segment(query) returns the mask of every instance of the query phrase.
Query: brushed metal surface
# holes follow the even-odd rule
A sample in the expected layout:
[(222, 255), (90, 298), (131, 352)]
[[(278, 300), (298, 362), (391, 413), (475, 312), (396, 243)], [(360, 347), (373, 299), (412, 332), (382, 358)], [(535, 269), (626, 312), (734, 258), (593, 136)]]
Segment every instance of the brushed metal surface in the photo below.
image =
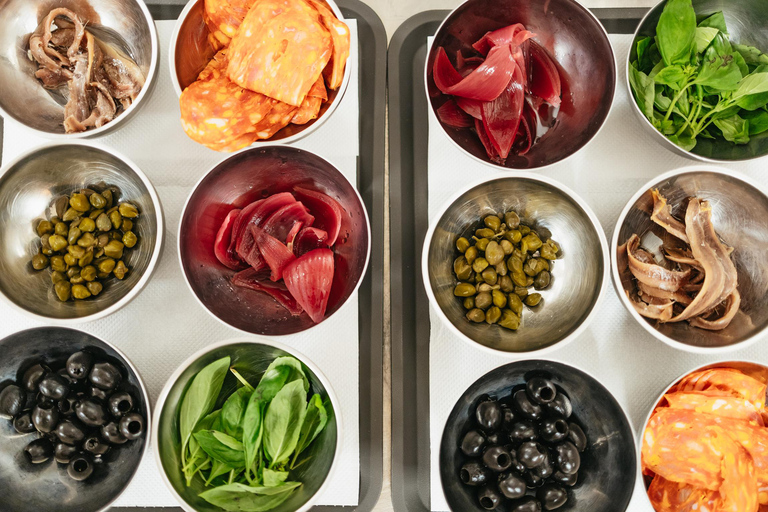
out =
[[(531, 176), (496, 177), (469, 187), (443, 208), (436, 216), (426, 236), (422, 260), (424, 283), (431, 302), (442, 320), (461, 337), (472, 343), (509, 355), (546, 349), (573, 339), (587, 324), (592, 317), (607, 280), (608, 267), (607, 242), (597, 219), (583, 200), (552, 180)], [(453, 289), (458, 282), (453, 272), (453, 261), (459, 255), (454, 244), (459, 236), (471, 237), (485, 215), (501, 214), (510, 210), (517, 212), (523, 222), (537, 231), (544, 240), (550, 237), (560, 245), (560, 257), (553, 262), (551, 286), (541, 291), (543, 302), (536, 308), (524, 308), (520, 330), (512, 331), (493, 325), (471, 323), (465, 317), (466, 312), (461, 301), (453, 295)]]
[[(164, 237), (162, 212), (158, 196), (148, 179), (136, 166), (112, 150), (90, 143), (74, 142), (48, 145), (29, 152), (8, 164), (2, 171), (0, 178), (0, 292), (12, 305), (43, 320), (61, 323), (86, 321), (102, 317), (119, 309), (136, 296), (147, 282), (160, 256)], [(39, 251), (40, 243), (35, 229), (39, 221), (54, 214), (53, 203), (58, 197), (82, 188), (102, 182), (119, 188), (121, 192), (119, 199), (137, 204), (140, 214), (134, 228), (139, 240), (137, 247), (125, 252), (124, 260), (130, 271), (123, 281), (109, 280), (100, 295), (83, 301), (60, 302), (54, 293), (50, 278), (50, 270), (36, 271), (31, 267), (31, 257)]]
[[(3, 0), (0, 4), (0, 99), (0, 114), (17, 122), (47, 138), (68, 140), (94, 137), (111, 132), (134, 116), (154, 87), (159, 56), (159, 46), (155, 25), (143, 0)], [(58, 7), (65, 7), (79, 14), (97, 36), (113, 43), (136, 62), (145, 77), (145, 84), (139, 96), (127, 110), (104, 126), (79, 133), (65, 134), (63, 125), (64, 117), (64, 107), (67, 98), (66, 87), (63, 92), (46, 90), (34, 75), (38, 65), (27, 56), (29, 36), (52, 9)]]
[(16, 333), (0, 340), (0, 388), (20, 378), (28, 367), (41, 361), (62, 366), (70, 354), (85, 348), (108, 361), (120, 363), (123, 368), (124, 388), (132, 394), (146, 420), (146, 436), (124, 445), (108, 454), (110, 463), (99, 468), (92, 477), (83, 482), (77, 482), (66, 476), (66, 467), (53, 461), (37, 465), (30, 464), (23, 453), (23, 448), (35, 438), (35, 434), (19, 435), (8, 420), (0, 419), (0, 487), (2, 494), (0, 501), (0, 512), (93, 512), (107, 509), (130, 483), (148, 446), (151, 428), (149, 398), (139, 373), (123, 353), (110, 344), (84, 332), (60, 327), (40, 327)]

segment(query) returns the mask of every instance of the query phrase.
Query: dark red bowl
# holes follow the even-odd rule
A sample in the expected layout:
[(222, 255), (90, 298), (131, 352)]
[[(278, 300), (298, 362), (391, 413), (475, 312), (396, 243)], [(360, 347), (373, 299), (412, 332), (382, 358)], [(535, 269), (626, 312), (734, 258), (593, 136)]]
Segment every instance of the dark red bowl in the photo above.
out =
[(227, 325), (249, 333), (270, 336), (291, 334), (307, 330), (315, 325), (307, 315), (293, 316), (268, 295), (232, 285), (231, 279), (235, 272), (222, 265), (214, 255), (213, 244), (218, 230), (229, 211), (276, 193), (290, 191), (296, 186), (319, 191), (335, 199), (344, 209), (339, 239), (333, 248), (335, 255), (335, 273), (325, 319), (340, 309), (359, 287), (366, 271), (370, 252), (370, 228), (366, 209), (358, 192), (345, 176), (331, 164), (313, 153), (287, 146), (268, 146), (247, 149), (231, 156), (210, 170), (196, 186), (188, 199), (181, 218), (178, 238), (179, 256), (185, 279), (196, 298), (212, 315)]

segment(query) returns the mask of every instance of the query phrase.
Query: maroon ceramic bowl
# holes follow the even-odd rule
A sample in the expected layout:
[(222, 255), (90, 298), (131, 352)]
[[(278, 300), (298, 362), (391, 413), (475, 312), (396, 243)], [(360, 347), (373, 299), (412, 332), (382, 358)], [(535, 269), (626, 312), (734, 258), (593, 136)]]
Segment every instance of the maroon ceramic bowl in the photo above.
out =
[(366, 209), (358, 192), (345, 176), (331, 164), (313, 153), (287, 146), (269, 146), (247, 149), (233, 155), (216, 166), (203, 177), (193, 190), (184, 209), (179, 227), (178, 244), (181, 267), (188, 285), (199, 302), (215, 317), (229, 326), (249, 333), (268, 336), (286, 335), (304, 331), (316, 325), (307, 315), (293, 316), (268, 295), (232, 285), (231, 279), (235, 272), (222, 265), (215, 256), (213, 246), (218, 230), (227, 214), (234, 208), (241, 208), (254, 201), (281, 192), (290, 191), (297, 186), (321, 192), (335, 199), (344, 209), (339, 237), (334, 247), (335, 273), (325, 318), (329, 317), (344, 305), (361, 284), (368, 264), (370, 249), (370, 228)]

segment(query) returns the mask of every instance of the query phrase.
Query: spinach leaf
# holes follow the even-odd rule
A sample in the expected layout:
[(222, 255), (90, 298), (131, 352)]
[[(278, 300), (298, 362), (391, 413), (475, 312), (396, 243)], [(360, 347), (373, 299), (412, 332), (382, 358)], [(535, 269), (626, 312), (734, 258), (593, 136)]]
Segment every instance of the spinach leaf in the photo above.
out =
[(702, 64), (700, 70), (693, 83), (719, 91), (729, 91), (736, 90), (742, 77), (741, 72), (737, 63), (732, 54), (724, 55), (711, 55), (708, 50), (707, 56)]
[(751, 74), (743, 78), (738, 85), (738, 87), (732, 96), (731, 100), (743, 108), (749, 110), (753, 110), (762, 106), (762, 105), (753, 106), (757, 103), (761, 103), (764, 93), (768, 93), (768, 72), (760, 72)]
[(277, 471), (265, 468), (263, 472), (263, 485), (266, 487), (273, 487), (278, 486), (287, 480), (289, 473), (286, 471)]
[(224, 432), (237, 439), (242, 439), (243, 435), (242, 421), (251, 393), (246, 387), (242, 387), (230, 396), (224, 404), (221, 410), (222, 424)]
[(698, 27), (702, 27), (713, 28), (722, 32), (727, 35), (728, 33), (724, 16), (722, 11), (718, 11), (707, 17), (698, 24)]
[(695, 47), (696, 15), (691, 0), (667, 0), (657, 26), (657, 44), (665, 65), (684, 64), (688, 63)]
[(738, 144), (745, 144), (749, 142), (749, 122), (738, 115), (734, 115), (730, 117), (715, 119), (714, 123), (721, 131), (726, 140)]
[(696, 28), (695, 40), (696, 46), (696, 51), (699, 53), (703, 53), (711, 43), (719, 32), (717, 28), (709, 27), (702, 27), (700, 26)]
[(199, 496), (213, 505), (228, 511), (253, 512), (262, 512), (270, 510), (278, 506), (291, 496), (293, 490), (300, 486), (300, 482), (286, 482), (278, 486), (272, 487), (252, 487), (239, 483), (235, 483), (214, 488), (203, 492)]
[(307, 410), (296, 447), (292, 467), (295, 465), (298, 455), (306, 449), (322, 431), (326, 427), (328, 420), (328, 413), (319, 394), (314, 394), (307, 405)]
[(204, 430), (193, 434), (202, 449), (207, 454), (213, 459), (219, 461), (235, 468), (244, 467), (245, 463), (244, 447), (241, 442), (223, 433), (212, 430)]
[(757, 48), (751, 46), (739, 44), (733, 44), (733, 50), (739, 53), (744, 59), (747, 64), (756, 66), (762, 64), (768, 64), (768, 56)]
[(265, 453), (271, 462), (270, 467), (286, 462), (295, 449), (303, 422), (306, 415), (307, 401), (307, 393), (301, 380), (296, 380), (285, 385), (270, 403), (264, 416), (264, 437), (263, 441)]
[(266, 406), (266, 402), (260, 399), (258, 394), (255, 390), (249, 399), (243, 419), (243, 442), (245, 450), (245, 458), (246, 474), (248, 474), (253, 467), (262, 445), (263, 439), (263, 427), (264, 411)]
[(655, 93), (654, 81), (641, 71), (637, 70), (634, 66), (629, 66), (629, 78), (631, 87), (638, 105), (641, 111), (650, 120), (653, 116), (653, 108)]
[(206, 366), (193, 379), (182, 400), (179, 419), (181, 442), (181, 454), (182, 465), (185, 465), (187, 445), (195, 427), (202, 418), (211, 412), (221, 391), (224, 379), (231, 361), (229, 357), (224, 357)]
[(653, 78), (656, 83), (670, 86), (673, 89), (679, 91), (684, 87), (688, 79), (689, 75), (683, 68), (681, 65), (675, 65), (673, 66), (667, 66), (660, 71)]
[(751, 112), (746, 112), (741, 115), (749, 122), (749, 135), (752, 136), (768, 131), (768, 111), (762, 110)]

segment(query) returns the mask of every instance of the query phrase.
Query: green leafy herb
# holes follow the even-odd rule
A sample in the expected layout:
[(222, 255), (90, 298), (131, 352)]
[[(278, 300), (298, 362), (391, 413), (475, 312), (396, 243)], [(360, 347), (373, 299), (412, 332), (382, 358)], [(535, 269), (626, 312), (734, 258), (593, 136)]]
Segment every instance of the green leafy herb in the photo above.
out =
[(252, 487), (239, 483), (235, 483), (217, 487), (201, 493), (200, 497), (212, 504), (228, 511), (259, 512), (270, 510), (280, 505), (290, 496), (292, 491), (301, 485), (299, 482), (286, 482), (278, 486), (270, 487)]
[(302, 380), (296, 380), (285, 385), (277, 394), (267, 408), (264, 418), (264, 445), (265, 453), (271, 462), (270, 467), (274, 467), (287, 461), (296, 448), (301, 427), (305, 418), (307, 399)]
[(745, 112), (744, 117), (749, 123), (749, 135), (752, 136), (768, 131), (768, 111), (764, 110), (759, 110), (752, 112)]
[(696, 28), (695, 38), (696, 46), (696, 51), (699, 53), (703, 53), (711, 43), (720, 31), (716, 28), (710, 27), (700, 27), (702, 26)]
[(242, 422), (252, 390), (248, 390), (246, 387), (242, 387), (230, 396), (224, 404), (221, 410), (222, 425), (225, 432), (229, 435), (237, 439), (243, 439), (243, 431)]
[(657, 43), (664, 63), (668, 66), (678, 64), (687, 64), (695, 48), (696, 16), (690, 0), (668, 0), (660, 17), (657, 27)]
[(287, 480), (289, 473), (286, 471), (278, 471), (267, 468), (265, 468), (263, 472), (263, 483), (265, 487), (271, 487), (278, 486)]
[(300, 432), (292, 465), (293, 468), (298, 457), (314, 440), (322, 431), (326, 426), (328, 419), (328, 414), (320, 396), (318, 394), (314, 394), (307, 405), (307, 411)]
[(707, 17), (698, 24), (698, 27), (703, 28), (713, 28), (727, 35), (728, 33), (724, 16), (722, 12), (718, 11)]
[(654, 81), (644, 73), (633, 66), (629, 66), (629, 77), (631, 86), (636, 100), (641, 111), (649, 118), (653, 118), (653, 106), (655, 95)]
[(199, 444), (202, 450), (211, 458), (226, 464), (234, 468), (244, 467), (245, 463), (243, 444), (235, 439), (221, 432), (210, 430), (204, 430), (194, 434), (195, 439)]
[(757, 66), (763, 64), (768, 64), (768, 55), (767, 55), (758, 49), (752, 46), (738, 44), (734, 44), (733, 49), (739, 53), (744, 59), (747, 64)]

